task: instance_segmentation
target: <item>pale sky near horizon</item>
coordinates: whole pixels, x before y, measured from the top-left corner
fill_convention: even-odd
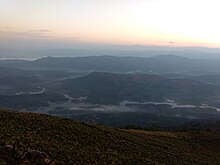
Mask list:
[[[61,41],[84,43],[117,44],[126,44],[154,45],[193,46],[220,47],[220,23],[218,19],[220,15],[220,0],[0,0],[0,43],[7,45],[13,40],[15,44],[21,42],[36,40],[48,42]]]

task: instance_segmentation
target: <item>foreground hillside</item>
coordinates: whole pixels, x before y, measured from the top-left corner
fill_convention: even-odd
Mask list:
[[[39,151],[43,151],[58,162],[66,164],[170,164],[220,164],[220,133],[204,132],[154,132],[114,129],[95,125],[91,125],[70,120],[41,114],[27,113],[12,111],[0,110],[0,145],[13,144],[13,142],[19,143],[24,145],[28,148]],[[4,164],[1,159],[0,164]]]

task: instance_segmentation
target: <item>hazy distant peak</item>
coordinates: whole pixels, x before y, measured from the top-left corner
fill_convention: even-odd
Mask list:
[[[158,55],[150,58],[163,59],[174,59],[178,60],[183,59],[189,59],[189,58],[175,55],[171,54],[166,54],[168,55]]]

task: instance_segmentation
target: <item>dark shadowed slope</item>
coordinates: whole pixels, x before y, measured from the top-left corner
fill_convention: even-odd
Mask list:
[[[119,129],[114,129],[101,126],[91,125],[57,117],[39,114],[29,113],[24,113],[12,111],[8,111],[0,110],[0,137],[1,145],[5,144],[12,144],[14,141],[22,143],[28,147],[35,150],[42,151],[46,153],[58,161],[68,164],[170,164],[208,164],[212,165],[220,163],[220,136],[218,133],[196,132],[192,133],[184,132],[185,133],[166,132],[127,131]],[[2,159],[0,163],[3,163]]]
[[[59,91],[62,93],[67,93],[73,97],[77,98],[78,97],[83,96],[87,97],[87,101],[91,103],[106,104],[116,104],[121,102],[125,100],[142,102],[153,101],[166,101],[166,99],[177,100],[175,101],[190,104],[200,104],[205,101],[213,100],[218,99],[219,91],[214,86],[193,80],[187,79],[172,79],[164,78],[160,76],[144,74],[118,74],[99,72],[94,72],[87,76],[76,79],[71,79],[58,82],[50,85],[48,88],[51,91]]]

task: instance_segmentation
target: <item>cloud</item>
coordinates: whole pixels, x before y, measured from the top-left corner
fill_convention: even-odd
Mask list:
[[[16,37],[34,37],[32,38],[50,37],[50,33],[53,31],[46,29],[37,29],[26,31],[18,31],[12,30],[9,28],[6,30],[0,30],[0,34],[2,35]]]
[[[7,30],[12,28],[8,27],[10,26],[4,26],[4,29],[8,29]]]
[[[37,33],[49,33],[53,31],[46,29],[33,29],[35,30],[30,30],[30,32]]]
[[[63,40],[70,41],[74,41],[82,39],[79,37],[65,37],[61,39]]]
[[[48,29],[34,29],[26,31],[16,31],[18,30],[8,29],[3,28],[1,29],[0,30],[0,36],[2,36],[6,38],[18,38],[41,39],[39,38],[46,39],[59,40],[65,42],[63,41],[69,42],[74,41],[78,41],[82,38],[76,36],[70,37],[62,37],[54,36],[52,35],[52,31]]]

